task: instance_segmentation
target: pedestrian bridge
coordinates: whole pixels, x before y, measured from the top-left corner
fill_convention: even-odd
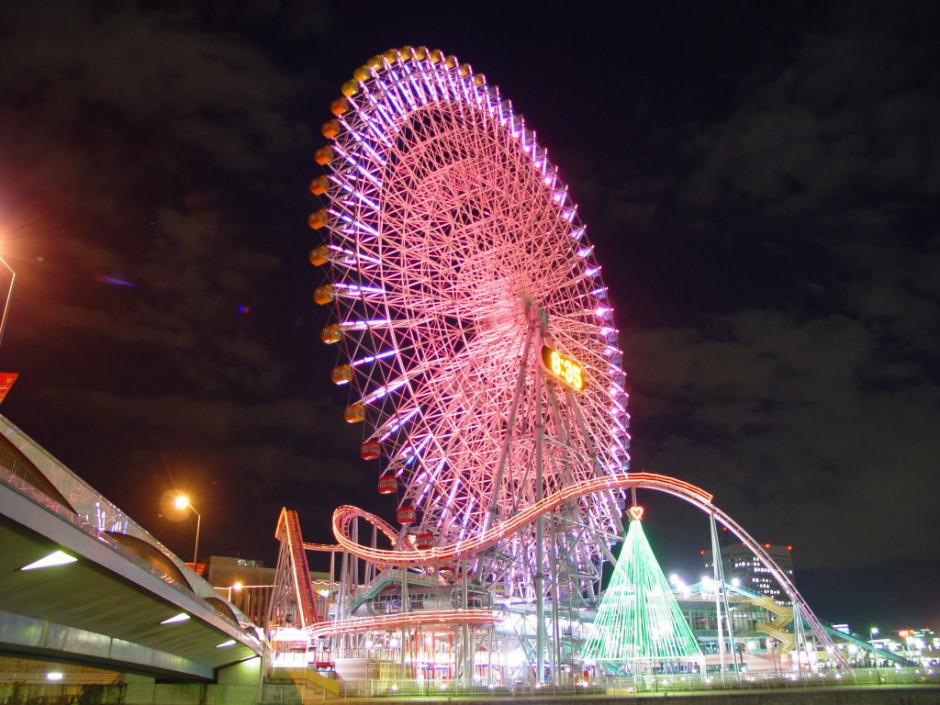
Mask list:
[[[256,628],[156,539],[2,416],[0,416],[0,653],[87,665],[172,681],[217,682],[223,670],[261,657],[262,643]],[[36,562],[64,557],[67,564],[31,568]]]

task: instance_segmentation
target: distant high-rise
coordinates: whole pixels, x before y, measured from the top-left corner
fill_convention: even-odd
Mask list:
[[[747,547],[741,544],[735,544],[720,547],[725,582],[733,582],[736,578],[741,586],[770,597],[779,604],[790,605],[791,601],[767,568]],[[770,556],[785,575],[793,582],[792,546],[784,546],[764,544],[763,548]],[[706,571],[711,576],[713,569],[712,551],[703,551]]]

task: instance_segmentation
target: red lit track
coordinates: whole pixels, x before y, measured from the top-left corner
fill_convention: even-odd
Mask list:
[[[425,566],[473,555],[491,547],[505,537],[510,536],[535,521],[538,517],[582,496],[614,489],[643,488],[663,491],[686,499],[703,508],[711,506],[712,495],[688,483],[666,476],[648,473],[618,473],[575,483],[535,503],[506,521],[499,523],[480,535],[453,544],[426,549],[382,550],[363,546],[350,539],[350,528],[354,520],[362,519],[376,526],[388,535],[384,528],[388,524],[371,513],[350,505],[339,506],[333,513],[333,530],[340,547],[365,560],[389,566]]]
[[[310,639],[325,636],[358,633],[376,630],[395,630],[405,627],[464,624],[475,626],[484,626],[496,624],[505,619],[505,615],[499,611],[470,609],[472,610],[447,610],[425,611],[346,619],[333,622],[324,622],[307,629]]]
[[[357,509],[357,516],[362,518],[375,527],[388,538],[390,542],[395,543],[398,538],[397,532],[391,524],[373,514]],[[326,544],[304,543],[304,548],[308,550],[322,552],[340,551],[344,549],[344,546],[339,544]]]
[[[489,548],[533,522],[540,516],[584,495],[616,489],[644,489],[664,492],[688,502],[707,514],[712,516],[753,552],[776,580],[833,657],[844,667],[849,667],[834,646],[826,631],[787,575],[780,569],[761,545],[727,514],[712,504],[713,495],[689,483],[667,476],[650,473],[629,473],[623,472],[575,483],[552,495],[544,498],[508,520],[498,523],[482,534],[453,544],[426,549],[382,550],[359,545],[350,538],[350,529],[355,519],[362,519],[372,524],[393,540],[389,524],[372,514],[351,505],[340,506],[333,513],[333,530],[339,546],[323,546],[322,550],[343,549],[365,560],[386,566],[413,567],[432,565],[474,555]],[[406,621],[402,624],[418,624],[420,612],[396,616]],[[372,621],[374,627],[376,618],[363,618],[362,623]],[[456,612],[469,618],[470,612]],[[330,634],[328,624],[321,627]]]
[[[297,511],[285,509],[281,511],[276,529],[275,536],[281,543],[282,552],[286,551],[285,560],[279,560],[279,564],[288,565],[292,575],[293,596],[299,606],[300,628],[308,627],[321,621],[317,611],[310,578],[310,572],[301,535],[299,520]]]

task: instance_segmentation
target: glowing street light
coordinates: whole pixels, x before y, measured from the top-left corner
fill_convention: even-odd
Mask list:
[[[16,273],[9,264],[0,256],[0,263],[10,272],[11,276],[8,292],[3,306],[2,315],[0,315],[0,344],[2,341],[7,322],[8,314],[10,307],[15,279]]]
[[[245,587],[240,580],[237,580],[229,586],[215,586],[214,590],[221,594],[225,593],[227,601],[232,602],[232,595],[233,591],[239,593]],[[257,587],[255,586],[247,586],[250,587]]]
[[[185,495],[179,494],[174,500],[174,506],[181,511],[187,508],[193,511],[197,518],[195,537],[194,555],[193,562],[193,571],[197,570],[198,547],[201,521],[201,515],[190,502],[189,498]]]

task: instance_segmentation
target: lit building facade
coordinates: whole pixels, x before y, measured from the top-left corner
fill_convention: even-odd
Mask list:
[[[765,596],[771,597],[778,604],[791,605],[791,601],[777,581],[773,577],[768,568],[746,546],[739,544],[720,547],[723,574],[726,582],[734,583]],[[764,544],[763,548],[792,583],[794,578],[792,555],[792,546]],[[713,570],[713,559],[711,551],[702,551],[707,574],[711,575]]]
[[[263,561],[237,557],[213,556],[208,559],[205,578],[213,585],[220,596],[228,600],[254,623],[260,626],[264,626],[273,589],[275,570],[264,566]]]
[[[275,587],[276,569],[272,567],[266,567],[261,560],[212,555],[208,560],[205,575],[206,579],[215,589],[219,596],[229,601],[256,625],[267,628],[268,614]],[[331,612],[334,605],[333,593],[335,586],[331,581],[328,573],[316,572],[311,571],[310,575],[318,613],[324,616]]]

